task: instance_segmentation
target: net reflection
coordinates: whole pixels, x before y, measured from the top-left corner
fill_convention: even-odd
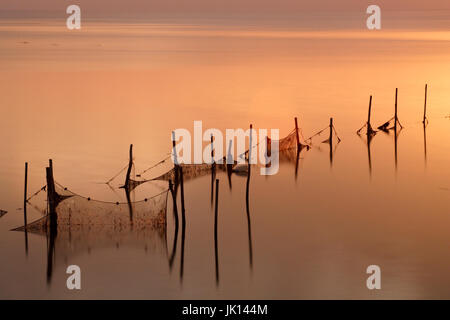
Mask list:
[[[101,249],[126,247],[139,248],[167,257],[167,236],[166,211],[167,191],[151,199],[147,199],[139,202],[131,202],[129,192],[127,196],[127,204],[100,202],[74,194],[67,190],[59,190],[59,198],[49,202],[47,214],[41,218],[27,225],[13,230],[39,235],[45,237],[47,241],[47,282],[50,286],[55,265],[64,265],[70,260],[79,255]],[[51,217],[57,217],[57,221],[53,222]],[[136,216],[131,215],[134,209]],[[130,217],[134,218],[130,221]]]

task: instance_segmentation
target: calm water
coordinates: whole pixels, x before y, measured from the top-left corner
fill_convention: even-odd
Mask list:
[[[450,95],[450,31],[387,31],[375,34],[356,30],[329,32],[294,31],[281,29],[166,25],[88,24],[79,33],[71,33],[55,22],[10,22],[0,25],[0,113],[0,208],[9,212],[0,219],[0,298],[177,298],[286,298],[290,299],[341,298],[450,298],[450,166]],[[136,172],[140,172],[170,153],[170,132],[176,128],[192,129],[194,120],[202,120],[204,128],[247,128],[251,122],[256,128],[279,128],[281,137],[290,132],[296,115],[306,137],[327,126],[331,116],[342,141],[334,151],[331,164],[327,145],[319,145],[301,153],[296,173],[296,161],[282,161],[278,175],[265,177],[252,170],[249,192],[251,235],[246,210],[246,177],[233,175],[231,189],[225,173],[219,173],[218,283],[216,279],[214,236],[214,211],[211,201],[211,175],[185,182],[186,226],[183,260],[181,256],[181,232],[177,239],[177,249],[172,268],[168,267],[175,233],[171,201],[167,208],[167,238],[141,239],[139,233],[119,243],[111,235],[99,234],[100,246],[78,249],[62,240],[56,244],[51,280],[47,281],[47,242],[44,236],[28,234],[28,255],[23,232],[9,231],[23,224],[23,174],[25,160],[29,163],[29,195],[45,184],[45,167],[49,158],[54,160],[55,179],[78,193],[97,199],[124,201],[123,190],[117,189],[124,175],[113,181],[113,190],[103,183],[128,163],[128,144],[134,143]],[[399,87],[399,117],[404,127],[397,139],[397,155],[393,134],[377,133],[370,146],[370,164],[367,144],[354,133],[366,120],[369,95],[374,95],[372,122],[377,126],[392,117],[395,88]],[[366,268],[373,263],[382,269],[382,290],[374,292],[366,289]],[[66,266],[78,264],[82,271],[82,291],[66,290]],[[148,183],[137,188],[132,197],[137,201],[166,185]],[[428,118],[426,136],[421,122],[425,83],[429,83]],[[42,217],[38,211],[29,207],[28,222]]]

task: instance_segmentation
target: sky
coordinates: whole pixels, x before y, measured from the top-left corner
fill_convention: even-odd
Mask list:
[[[16,0],[12,1],[1,1],[0,8],[3,16],[13,15],[12,11],[59,12],[71,4],[78,4],[84,10],[93,16],[112,15],[127,15],[131,16],[144,13],[165,15],[178,14],[182,13],[203,15],[212,14],[246,14],[250,15],[267,14],[295,14],[331,11],[337,13],[363,10],[372,4],[378,5],[387,11],[435,11],[450,10],[450,1],[441,0],[352,0],[267,0],[141,0],[40,0]]]
[[[326,0],[194,0],[41,0],[20,0],[8,1],[0,1],[0,24],[11,19],[60,19],[64,21],[67,17],[66,9],[69,5],[76,4],[80,6],[83,21],[105,21],[135,23],[201,24],[206,25],[272,27],[280,27],[290,29],[327,30],[358,29],[365,29],[365,22],[368,16],[366,10],[369,5],[375,4],[381,7],[383,28],[388,29],[417,30],[450,30],[450,1],[444,0]]]

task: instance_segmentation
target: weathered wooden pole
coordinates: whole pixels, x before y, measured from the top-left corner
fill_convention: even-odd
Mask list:
[[[176,150],[175,132],[173,130],[172,132],[172,146],[173,152],[174,170],[174,182],[175,188],[178,184],[179,180],[179,168]]]
[[[333,148],[332,150],[333,144],[333,118],[330,118],[330,122],[329,126],[330,130],[329,135],[329,145],[330,149],[329,153],[330,161],[330,166],[332,165],[333,155]]]
[[[298,125],[297,117],[293,118],[295,119],[295,124],[296,136],[297,146],[297,150],[301,149],[300,148],[299,132]]]
[[[177,248],[178,231],[179,227],[179,223],[177,207],[176,195],[172,181],[173,180],[169,180],[169,189],[171,193],[173,202],[173,212],[175,223],[175,233],[171,255],[169,259],[169,265],[171,271],[173,269],[172,268]]]
[[[180,180],[181,188],[181,200],[182,220],[182,237],[181,250],[180,271],[180,279],[182,282],[184,271],[184,256],[185,238],[185,234],[186,222],[185,213],[184,192],[183,171],[181,167],[179,167]]]
[[[252,270],[253,262],[253,257],[252,242],[251,221],[250,213],[249,198],[250,175],[251,173],[250,168],[249,166],[248,175],[247,173],[246,192],[246,210],[248,229],[248,233],[249,253],[249,261],[250,267]],[[297,155],[300,154],[298,150]]]
[[[211,184],[211,208],[213,203],[214,188],[214,184],[215,174],[216,164],[214,160],[214,156],[213,141],[213,136],[211,133],[211,139],[210,137],[211,145]]]
[[[25,245],[25,251],[28,256],[28,243],[27,224],[27,188],[28,168],[28,164],[26,161],[25,166],[25,174],[24,193],[24,204],[23,208],[24,212],[24,227]]]
[[[179,168],[180,176],[181,194],[181,198],[182,216],[182,223],[185,224],[185,210],[184,193],[184,186],[183,175],[183,171],[181,167]]]
[[[218,203],[219,183],[219,179],[216,179],[215,203],[215,211],[214,230],[214,234],[215,254],[215,267],[216,281],[216,285],[220,284],[219,283],[219,273],[218,252]]]
[[[395,99],[395,114],[394,116],[395,120],[395,124],[394,125],[396,131],[398,119],[397,107],[398,109],[398,88],[396,88]]]
[[[250,130],[249,141],[249,145],[248,162],[248,170],[250,170],[251,159],[253,146],[252,147],[253,141],[252,142],[253,135],[252,137],[253,128],[251,123],[250,125]]]
[[[129,155],[129,163],[127,171],[126,176],[124,187],[125,189],[129,189],[129,184],[130,176],[132,168],[133,162],[133,144],[130,144]]]
[[[333,118],[330,118],[330,122],[329,127],[330,130],[329,135],[329,139],[330,145],[332,144],[333,130]]]
[[[47,187],[48,203],[49,209],[49,214],[50,226],[51,232],[52,232],[56,231],[57,223],[56,205],[57,199],[54,182],[53,176],[53,172],[52,167],[47,167],[46,169]]]
[[[371,121],[371,115],[372,99],[372,94],[370,97],[369,104],[368,119],[367,123],[368,127],[368,131],[371,130],[370,119]]]
[[[427,102],[427,83],[425,86],[425,95],[424,108],[423,123],[424,123],[424,125],[427,120],[426,114]]]

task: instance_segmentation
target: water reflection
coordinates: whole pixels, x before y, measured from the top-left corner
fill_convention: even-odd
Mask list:
[[[427,120],[425,119],[423,123],[423,132],[424,148],[424,156],[425,168],[427,165],[427,138],[426,134]]]
[[[250,182],[251,170],[251,166],[249,163],[247,172],[246,189],[246,206],[247,224],[248,238],[249,258],[249,262],[250,268],[252,271],[253,267],[253,247],[252,243],[251,222],[250,210],[249,199],[249,192]]]
[[[215,198],[215,205],[214,226],[214,238],[215,258],[215,272],[216,286],[220,285],[219,284],[219,262],[218,241],[218,205],[219,185],[219,181],[218,178],[215,182],[216,187]]]
[[[173,211],[174,225],[174,236],[172,248],[172,252],[170,255],[169,259],[169,263],[170,271],[172,271],[173,264],[176,254],[177,249],[178,237],[179,222],[177,206],[176,195],[176,190],[174,190],[174,186],[171,179],[170,181],[169,179],[169,189],[171,194],[172,200]]]

